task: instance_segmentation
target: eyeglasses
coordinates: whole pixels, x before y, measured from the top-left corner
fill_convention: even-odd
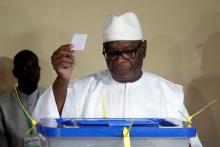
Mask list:
[[[138,48],[140,48],[140,47],[142,43],[142,41],[135,49],[122,51],[110,51],[110,50],[103,47],[103,54],[106,60],[114,60],[118,58],[119,56],[119,55],[123,57],[125,59],[133,59],[137,56],[136,55]]]

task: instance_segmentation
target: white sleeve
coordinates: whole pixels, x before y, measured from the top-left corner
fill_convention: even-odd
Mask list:
[[[33,119],[38,121],[42,118],[60,118],[59,113],[55,100],[52,88],[52,86],[50,86],[39,98],[39,99],[32,115],[32,117]]]
[[[197,135],[195,136],[197,137],[190,138],[191,147],[203,147],[203,146],[200,141]]]
[[[180,86],[177,90],[176,95],[177,93],[177,97],[181,98],[176,105],[178,106],[178,104],[181,104],[179,111],[185,115],[184,116],[188,117],[189,115],[189,114],[184,104],[184,94],[182,86],[181,88]],[[191,147],[203,147],[197,135],[195,137],[191,138],[190,137],[190,141]],[[181,121],[186,121],[186,120],[180,113],[180,112],[177,112],[180,114],[176,116],[180,117],[177,119],[183,120]]]
[[[198,135],[194,136],[196,137],[190,138],[190,141],[191,147],[203,147],[203,146],[200,141],[198,137]],[[183,103],[181,110],[180,110],[187,118],[189,115],[189,114],[185,106],[184,105]],[[184,121],[186,121],[186,120],[182,115],[180,119]]]
[[[71,82],[68,86],[67,91],[66,98],[63,108],[62,112],[61,117],[66,118],[75,118],[79,117],[79,115],[80,111],[78,110],[77,109],[77,105],[76,96],[74,90],[74,88],[72,87],[74,87],[72,83]]]
[[[191,138],[190,137],[190,141],[191,147],[203,147],[197,135],[195,137]],[[184,105],[183,104],[183,108],[180,110],[187,118],[189,115]],[[183,120],[185,121],[185,119],[183,116],[182,119]]]

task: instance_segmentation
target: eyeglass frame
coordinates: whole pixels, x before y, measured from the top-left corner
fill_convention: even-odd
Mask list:
[[[135,59],[137,54],[138,49],[140,48],[143,43],[143,42],[144,41],[140,42],[136,48],[131,50],[119,51],[106,51],[106,48],[103,47],[103,52],[102,53],[104,56],[106,60],[113,60],[117,59],[119,56],[119,55],[123,58],[128,60],[131,59]],[[109,59],[107,56],[108,53],[112,53],[112,55],[113,57],[111,58],[116,58],[114,59]],[[130,54],[134,53],[134,57],[129,57],[129,55],[126,57],[127,56],[123,54],[127,54],[125,53],[132,53]]]

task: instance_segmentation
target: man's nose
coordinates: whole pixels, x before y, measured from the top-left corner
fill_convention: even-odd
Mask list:
[[[125,60],[122,54],[123,53],[118,53],[120,54],[117,54],[116,60],[119,62],[124,62]]]

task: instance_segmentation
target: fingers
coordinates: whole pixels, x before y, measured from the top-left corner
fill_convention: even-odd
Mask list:
[[[53,66],[56,67],[69,68],[74,66],[75,62],[73,56],[72,58],[68,57],[60,57],[62,58],[58,58],[53,61]]]
[[[74,63],[75,65],[75,60],[74,55],[75,57],[75,52],[72,50],[70,49],[74,47],[73,46],[72,44],[66,44],[68,45],[64,45],[60,47],[55,51],[51,57],[51,61],[53,66],[55,70],[59,68],[69,68],[73,67]]]
[[[73,47],[73,45],[71,44],[66,44],[68,45],[64,45],[60,47],[53,53],[52,57],[62,54],[62,55],[66,55],[67,56],[73,53],[75,51],[71,50]]]

